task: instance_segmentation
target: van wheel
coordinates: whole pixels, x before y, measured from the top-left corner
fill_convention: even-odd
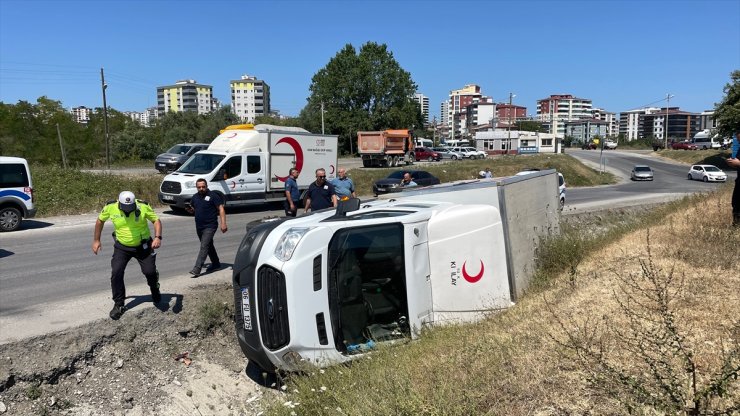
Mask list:
[[[22,216],[20,211],[16,208],[12,207],[5,207],[0,210],[0,232],[8,232],[17,230],[20,226],[22,220]]]
[[[170,207],[171,211],[177,214],[187,214],[187,212],[184,208],[176,206],[177,205],[170,205]]]

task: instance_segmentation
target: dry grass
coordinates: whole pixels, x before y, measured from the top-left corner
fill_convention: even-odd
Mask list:
[[[672,150],[661,150],[656,153],[660,156],[688,164],[707,164],[714,165],[724,170],[729,169],[725,162],[725,161],[730,155],[730,150]]]
[[[511,309],[473,325],[438,328],[426,332],[419,341],[384,349],[348,366],[340,366],[288,378],[287,395],[271,408],[269,414],[386,415],[467,415],[654,414],[689,414],[690,400],[680,409],[640,397],[629,388],[630,381],[659,396],[661,388],[647,360],[641,359],[634,346],[651,344],[670,371],[672,388],[691,399],[692,373],[686,370],[684,355],[691,355],[698,391],[705,387],[722,372],[723,358],[740,348],[740,275],[738,271],[740,232],[729,228],[731,186],[724,186],[718,193],[685,201],[681,211],[617,238],[567,271],[568,266],[547,285],[541,285]],[[730,412],[729,406],[740,403],[739,380],[728,378],[723,398],[715,392],[703,409]],[[654,293],[642,267],[651,260],[657,280],[665,282],[667,312],[658,310],[644,298]],[[670,316],[682,349],[646,335],[666,333],[658,327],[665,316]],[[585,359],[572,346],[594,347],[601,361]],[[610,377],[609,367],[628,377],[627,382]],[[727,367],[740,370],[740,356],[735,355]],[[641,313],[635,302],[642,299],[647,308]],[[625,313],[623,306],[628,305],[635,313]]]

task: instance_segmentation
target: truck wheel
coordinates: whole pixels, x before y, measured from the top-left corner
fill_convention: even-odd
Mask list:
[[[363,163],[363,167],[370,167],[370,161],[368,160],[363,160],[362,163]]]
[[[392,156],[389,155],[385,157],[384,164],[385,167],[389,167],[393,166],[392,161]]]
[[[410,164],[414,164],[415,160],[415,157],[413,153],[411,155],[410,153],[407,164],[412,165]]]
[[[20,226],[22,219],[21,211],[14,207],[5,207],[0,210],[0,232],[8,232],[17,230]]]

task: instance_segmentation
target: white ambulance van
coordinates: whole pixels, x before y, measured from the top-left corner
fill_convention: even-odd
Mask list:
[[[166,176],[161,183],[158,198],[161,203],[169,205],[176,210],[184,209],[196,192],[195,181],[200,178],[207,179],[209,189],[222,195],[226,206],[235,206],[279,201],[285,199],[284,188],[291,167],[301,171],[298,181],[299,190],[306,189],[315,179],[314,171],[318,168],[325,168],[328,181],[336,176],[338,141],[337,136],[313,134],[302,128],[280,126],[243,124],[226,127],[212,142],[207,149],[196,153],[176,171]]]

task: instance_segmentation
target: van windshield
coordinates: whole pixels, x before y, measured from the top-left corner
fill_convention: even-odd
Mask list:
[[[196,153],[182,166],[177,171],[181,173],[200,174],[204,174],[212,172],[219,164],[225,156],[221,155],[202,153]]]
[[[187,153],[190,149],[192,146],[188,145],[184,145],[178,144],[179,145],[175,145],[168,150],[167,153],[177,154],[181,154],[183,155]]]

